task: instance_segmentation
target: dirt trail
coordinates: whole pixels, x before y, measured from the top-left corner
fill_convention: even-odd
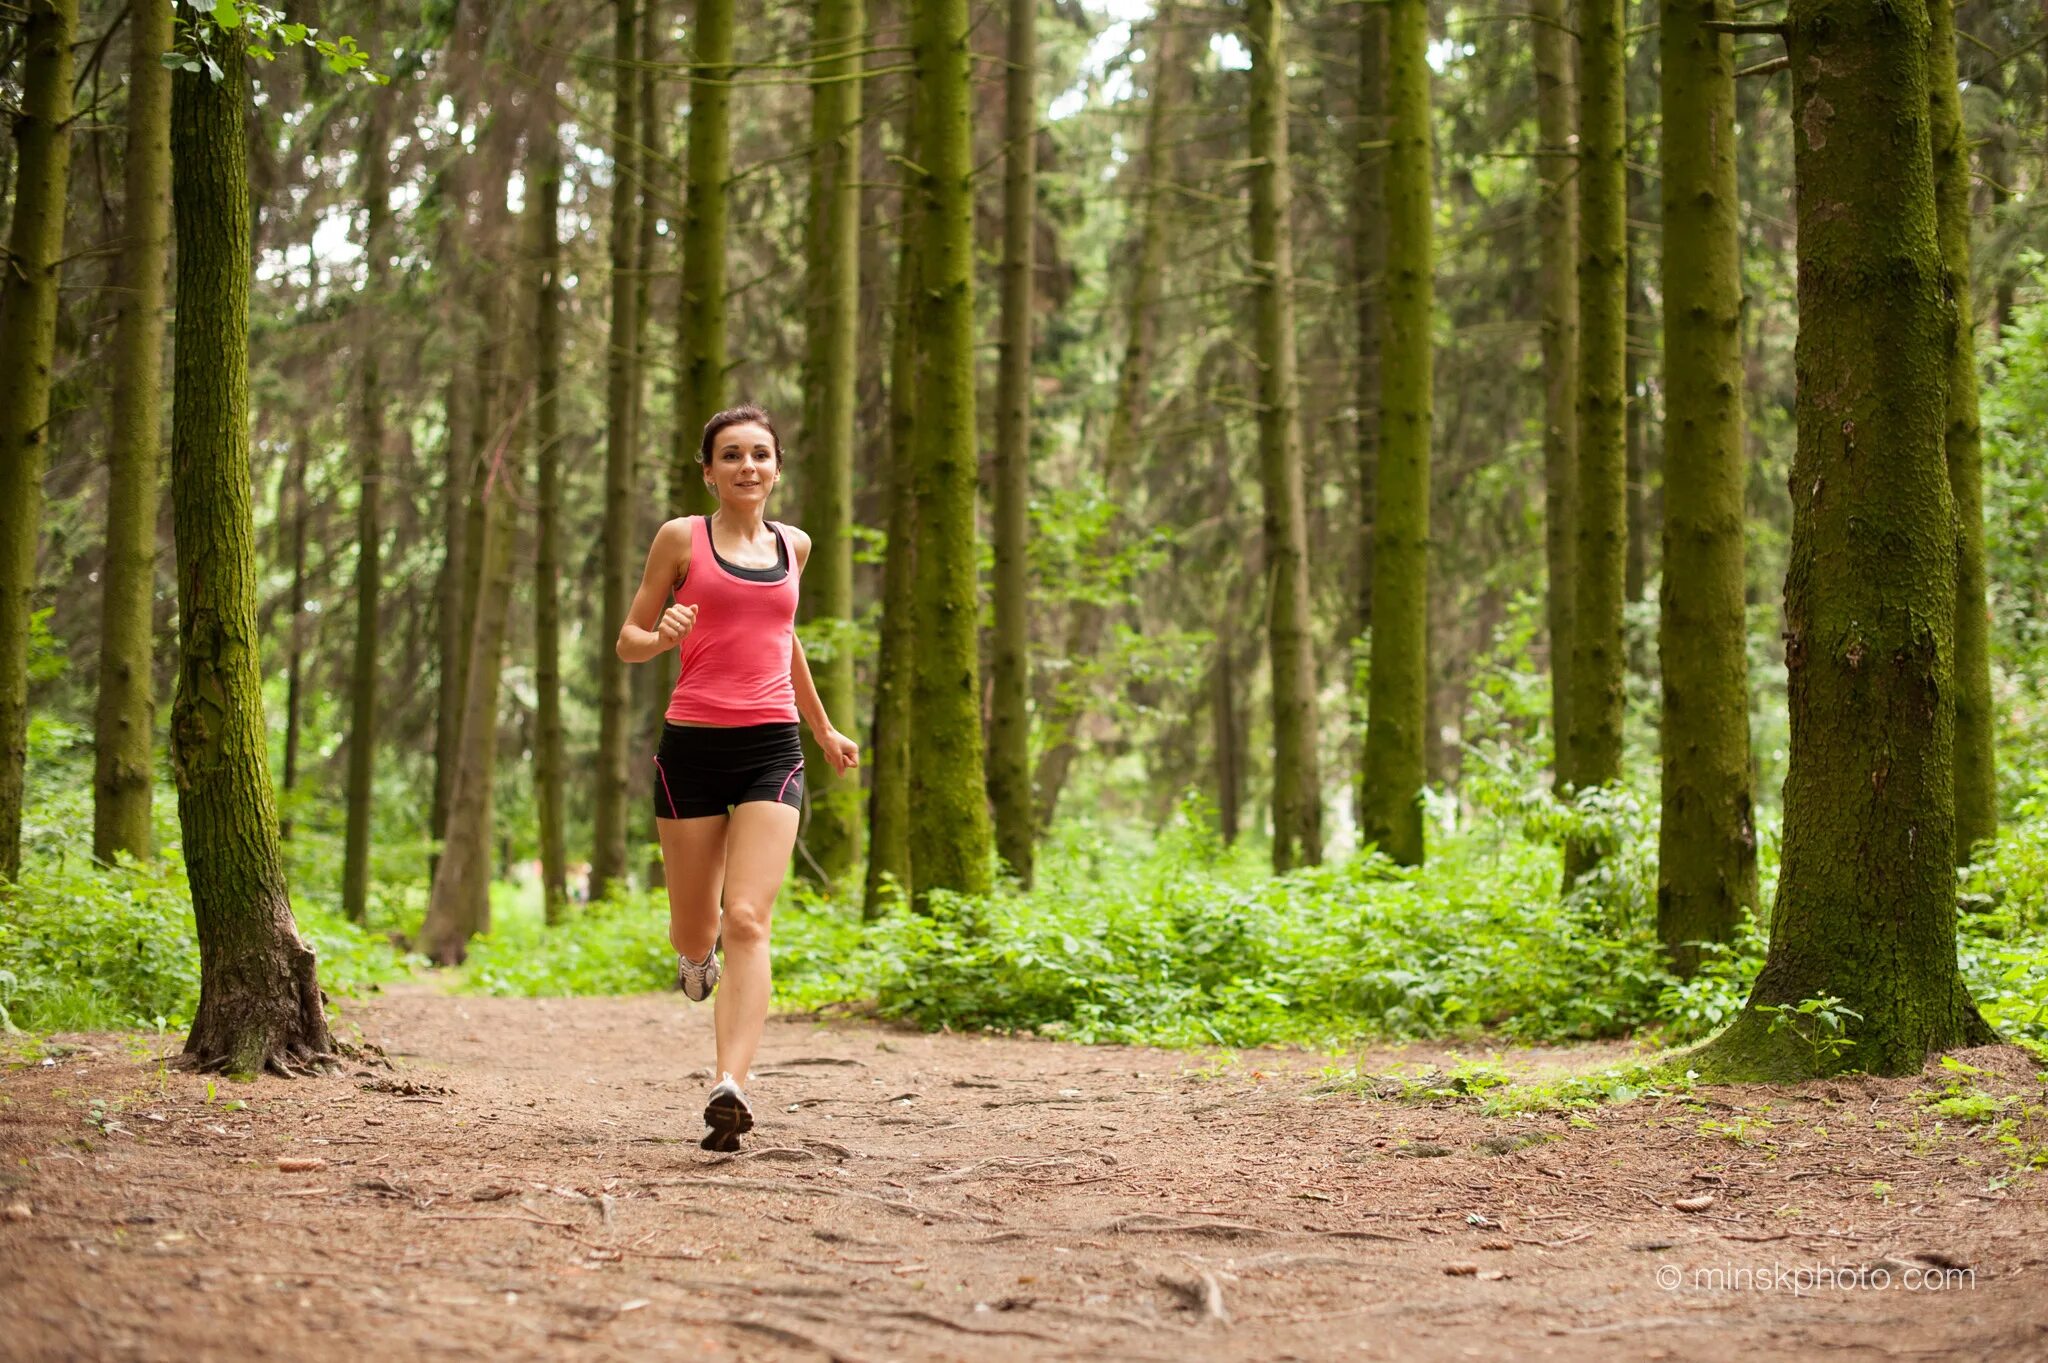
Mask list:
[[[53,1064],[18,1056],[0,1082],[0,1355],[10,1359],[709,1358],[778,1359],[1242,1359],[2048,1355],[2048,1203],[2036,1174],[1993,1187],[2009,1161],[1998,1146],[1911,1103],[1912,1081],[1845,1080],[1796,1090],[1713,1091],[1705,1112],[1676,1102],[1515,1119],[1319,1091],[1319,1057],[1246,1052],[1227,1064],[1173,1052],[896,1031],[858,1022],[774,1021],[751,1090],[762,1123],[740,1157],[697,1149],[710,1013],[671,997],[539,1001],[453,997],[410,988],[348,1007],[341,1029],[386,1048],[391,1068],[353,1067],[331,1078],[218,1085],[158,1065],[154,1038],[87,1036]],[[1990,1050],[2002,1090],[2040,1090],[2025,1056]],[[1866,1269],[1865,1286],[1801,1284],[1789,1274],[1833,1265]],[[1433,1059],[1427,1049],[1372,1054],[1374,1064]],[[285,1173],[280,1158],[325,1162]]]

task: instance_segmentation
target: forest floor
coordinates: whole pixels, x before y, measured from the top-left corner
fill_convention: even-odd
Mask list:
[[[1470,1101],[1421,1104],[1325,1087],[1325,1057],[1285,1050],[1213,1055],[897,1030],[854,1019],[777,1018],[750,1086],[760,1124],[740,1156],[697,1148],[711,1012],[672,996],[547,1000],[459,997],[412,985],[344,1007],[336,1027],[388,1055],[323,1078],[214,1084],[161,1063],[173,1039],[103,1034],[17,1043],[0,1082],[0,1354],[9,1359],[707,1358],[766,1359],[1311,1359],[1871,1357],[2048,1355],[2048,1174],[2013,1174],[2010,1149],[1914,1100],[1951,1076],[1715,1090],[1581,1112],[1485,1118]],[[1986,1090],[2042,1096],[2036,1066],[2021,1052],[1972,1052]],[[1374,1071],[1443,1061],[1444,1050],[1416,1046],[1341,1058]],[[1622,1051],[1511,1052],[1508,1062],[1587,1066]],[[2047,1141],[2037,1109],[2017,1138]]]

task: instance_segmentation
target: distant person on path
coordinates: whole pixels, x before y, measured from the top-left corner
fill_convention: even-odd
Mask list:
[[[681,990],[693,1002],[709,998],[725,975],[715,1007],[717,1081],[705,1106],[703,1148],[731,1152],[754,1123],[743,1088],[763,1032],[771,994],[770,917],[799,833],[804,761],[797,721],[808,721],[818,746],[837,772],[858,766],[858,746],[834,728],[820,699],[794,628],[800,578],[812,544],[803,531],[764,518],[784,457],[769,415],[757,406],[742,406],[718,413],[706,424],[699,455],[705,482],[719,501],[716,514],[671,519],[658,531],[616,648],[623,661],[641,664],[679,645],[682,663],[657,752],[654,798]]]

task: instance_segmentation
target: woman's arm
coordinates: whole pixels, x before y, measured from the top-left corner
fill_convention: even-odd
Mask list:
[[[668,521],[660,528],[650,549],[642,579],[617,637],[616,652],[625,663],[642,663],[677,645],[691,631],[696,615],[696,606],[679,606],[672,601],[673,588],[688,570],[691,540],[687,517]]]

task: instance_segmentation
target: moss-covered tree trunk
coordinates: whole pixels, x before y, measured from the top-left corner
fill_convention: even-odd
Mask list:
[[[286,633],[286,694],[283,750],[281,839],[292,840],[294,795],[298,781],[302,726],[303,674],[306,649],[306,597],[309,506],[306,485],[309,457],[308,440],[303,432],[293,442],[293,450],[287,461],[279,503],[280,517],[288,517],[287,533],[291,566]]]
[[[124,162],[123,237],[115,295],[114,377],[108,443],[109,473],[106,558],[102,582],[101,654],[95,720],[94,849],[97,859],[110,863],[118,851],[142,858],[150,855],[155,701],[153,689],[153,611],[162,462],[161,380],[170,206],[169,112],[170,76],[160,58],[171,46],[171,0],[138,0],[132,5]]]
[[[607,420],[601,560],[603,625],[592,633],[599,650],[599,738],[593,770],[593,845],[590,876],[590,897],[598,899],[625,876],[627,868],[627,799],[630,787],[626,763],[628,734],[636,729],[629,718],[630,678],[613,645],[615,632],[625,616],[633,589],[632,572],[636,560],[635,465],[636,307],[639,295],[635,282],[638,218],[636,203],[638,48],[636,0],[614,0],[614,98],[611,134],[614,167],[610,223],[612,268],[607,366]]]
[[[861,0],[819,0],[816,14],[812,136],[810,250],[806,273],[807,347],[803,525],[814,543],[804,571],[800,597],[807,654],[821,699],[835,723],[851,725],[855,705],[852,499],[859,350],[861,91],[859,50],[866,21]],[[807,809],[799,867],[828,888],[840,885],[860,861],[861,794],[859,773],[835,773],[805,729]]]
[[[1798,204],[1797,452],[1791,475],[1794,521],[1785,603],[1790,744],[1781,868],[1768,957],[1741,1016],[1687,1061],[1709,1079],[1789,1077],[1848,1066],[1883,1075],[1916,1072],[1930,1053],[1991,1038],[1968,999],[1957,967],[1953,805],[1955,522],[1944,441],[1948,365],[1957,313],[1945,290],[1930,143],[1926,7],[1841,0],[1792,0],[1789,27]],[[1812,1022],[1772,1029],[1772,1010],[1831,995],[1859,1016],[1846,1022],[1848,1045],[1832,1055]]]
[[[664,200],[672,200],[678,181],[666,166],[667,130],[664,125],[660,75],[653,66],[665,60],[666,17],[662,0],[648,0],[640,6],[638,52],[642,66],[636,84],[636,141],[633,177],[638,199],[633,275],[635,286],[632,395],[633,469],[636,522],[635,545],[650,544],[664,518],[662,500],[645,492],[658,478],[663,459],[654,435],[649,402],[657,374],[668,369],[666,348],[658,349],[648,338],[652,317],[651,296]],[[658,772],[649,757],[657,748],[665,719],[665,708],[679,672],[679,653],[667,653],[628,669],[629,702],[625,765],[628,772],[628,843],[645,857],[642,884],[661,885],[664,875],[652,811]],[[638,551],[628,559],[629,602]],[[677,217],[669,213],[669,233],[676,232]]]
[[[1957,55],[1953,0],[1928,0],[1931,24],[1928,54],[1932,149],[1939,239],[1949,293],[1959,313],[1955,341],[1949,353],[1945,452],[1957,520],[1958,563],[1955,620],[1955,852],[1959,864],[1967,864],[1977,846],[1995,835],[1997,824],[1994,716],[1990,692],[1989,625],[1984,554],[1982,468],[1971,271],[1971,190],[1970,147],[1958,90]]]
[[[4,270],[0,272],[0,354],[6,357],[5,373],[0,373],[0,879],[19,876],[27,732],[27,645],[33,602],[56,328],[58,281],[63,248],[72,92],[72,46],[76,24],[76,0],[29,0],[22,32],[21,105],[13,120],[19,169]]]
[[[1350,161],[1352,191],[1348,214],[1357,360],[1354,377],[1357,501],[1354,614],[1352,624],[1354,683],[1370,661],[1377,474],[1381,430],[1380,397],[1384,292],[1387,261],[1386,148],[1387,11],[1384,5],[1361,6],[1357,20],[1358,68],[1354,98],[1356,117]],[[1365,810],[1371,799],[1371,771],[1366,761],[1364,737],[1369,717],[1369,688],[1353,684],[1351,688],[1353,727],[1358,737],[1356,810]]]
[[[1549,647],[1554,784],[1560,791],[1571,787],[1570,661],[1576,636],[1573,624],[1576,586],[1577,422],[1579,319],[1577,137],[1574,36],[1568,28],[1565,0],[1536,0],[1533,32],[1540,148],[1538,218],[1540,242],[1538,289],[1541,301],[1541,343],[1544,384],[1544,462],[1546,619]]]
[[[988,780],[998,858],[1009,874],[1028,886],[1032,880],[1035,837],[1029,717],[1030,635],[1027,548],[1031,425],[1031,391],[1036,205],[1036,0],[1009,0],[1004,125],[1004,224],[994,486],[994,619]]]
[[[534,605],[535,650],[535,794],[545,918],[549,925],[559,924],[567,915],[563,729],[560,645],[561,478],[559,389],[562,383],[561,250],[557,216],[562,174],[560,144],[549,129],[537,133],[529,256],[535,279],[533,334],[536,379],[531,434],[534,449],[536,526]]]
[[[1663,254],[1665,434],[1663,556],[1659,642],[1662,700],[1658,928],[1676,970],[1689,976],[1699,963],[1698,942],[1728,942],[1757,895],[1756,841],[1751,798],[1745,610],[1742,313],[1735,135],[1735,88],[1730,36],[1700,25],[1729,18],[1730,0],[1664,0],[1661,17]]]
[[[175,353],[171,482],[179,593],[180,663],[171,719],[171,753],[201,961],[201,997],[185,1047],[186,1060],[198,1068],[288,1073],[332,1051],[312,952],[295,930],[280,852],[262,705],[248,434],[248,309],[252,235],[244,109],[248,96],[242,33],[216,31],[212,42],[224,78],[174,72],[171,123],[179,328]]]
[[[1426,781],[1425,733],[1427,716],[1430,481],[1433,354],[1432,313],[1433,271],[1427,0],[1392,0],[1388,8],[1387,158],[1386,180],[1388,229],[1383,338],[1381,347],[1380,448],[1374,519],[1373,627],[1366,750],[1366,801],[1361,807],[1361,840],[1375,843],[1399,865],[1420,865],[1424,852],[1421,794]]]
[[[921,193],[924,218],[922,310],[915,428],[917,517],[914,594],[917,649],[911,689],[915,731],[911,781],[913,894],[921,903],[933,889],[976,892],[990,885],[992,844],[985,789],[978,658],[977,441],[972,209],[971,62],[967,0],[914,0],[913,33],[919,81]]]
[[[669,514],[710,513],[716,506],[695,466],[704,424],[722,406],[727,355],[727,181],[731,178],[730,83],[733,78],[734,0],[696,0],[685,169],[686,181],[680,237],[681,281],[678,294],[676,420],[670,472]]]
[[[1580,159],[1579,368],[1573,626],[1569,711],[1572,785],[1583,788],[1611,784],[1621,776],[1624,669],[1623,610],[1627,524],[1625,371],[1627,282],[1625,143],[1625,21],[1622,0],[1582,0],[1579,10]],[[1566,878],[1572,881],[1597,859],[1598,848],[1576,839],[1566,851]]]
[[[1250,82],[1250,262],[1254,299],[1253,347],[1259,361],[1259,439],[1264,541],[1271,591],[1268,614],[1274,756],[1272,860],[1277,871],[1319,862],[1322,853],[1320,779],[1316,742],[1318,730],[1311,614],[1307,574],[1307,530],[1299,427],[1292,248],[1285,26],[1279,0],[1251,0],[1247,13],[1247,37],[1252,59]]]
[[[356,385],[354,442],[359,466],[354,638],[350,678],[350,721],[345,793],[346,809],[342,902],[344,914],[356,923],[366,921],[376,744],[379,637],[382,573],[381,540],[385,439],[380,334],[391,259],[389,196],[390,127],[395,94],[387,87],[371,88],[359,155],[366,222],[366,286],[354,319]]]
[[[1157,330],[1158,302],[1167,263],[1163,203],[1172,96],[1168,74],[1178,69],[1181,35],[1173,4],[1169,0],[1159,8],[1146,66],[1152,75],[1147,100],[1144,160],[1136,196],[1134,260],[1125,314],[1125,341],[1108,429],[1095,463],[1096,476],[1107,482],[1120,469],[1128,469],[1140,444]],[[1075,602],[1065,642],[1066,673],[1049,691],[1041,726],[1045,746],[1037,765],[1035,824],[1040,833],[1050,827],[1078,748],[1078,732],[1093,696],[1089,675],[1109,617],[1108,607],[1093,599]],[[1115,536],[1114,522],[1104,532]]]
[[[911,699],[915,651],[916,443],[917,369],[921,328],[923,214],[916,184],[918,105],[913,81],[902,113],[903,173],[898,216],[899,236],[895,315],[892,321],[888,405],[888,454],[884,492],[886,541],[872,728],[865,761],[869,768],[868,843],[863,905],[867,918],[878,917],[893,897],[911,890],[910,827]]]

